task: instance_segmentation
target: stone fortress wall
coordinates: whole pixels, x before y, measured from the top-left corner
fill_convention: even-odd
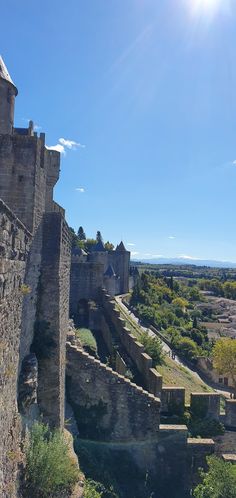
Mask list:
[[[34,411],[30,409],[37,406],[51,426],[64,427],[65,371],[65,346],[68,327],[69,305],[70,241],[69,230],[64,218],[64,210],[53,201],[53,188],[59,176],[60,154],[45,147],[45,135],[34,133],[32,121],[27,128],[14,128],[14,99],[17,91],[0,57],[0,199],[0,278],[0,387],[1,391],[0,414],[1,439],[0,446],[0,496],[7,498],[18,496],[18,487],[17,471],[21,458],[20,443],[22,430],[28,418],[32,418]]]
[[[160,425],[160,399],[149,393],[109,367],[82,350],[76,343],[72,333],[68,339],[67,346],[67,400],[73,411],[78,428],[78,432],[74,434],[87,451],[96,452],[102,464],[105,455],[109,455],[109,461],[120,462],[120,466],[123,459],[129,463],[131,475],[135,466],[136,477],[147,474],[161,498],[166,498],[170,496],[183,498],[189,496],[189,489],[198,472],[198,468],[205,465],[205,457],[214,451],[214,442],[209,439],[188,439],[188,431],[185,425]],[[139,478],[133,485],[133,491],[137,497],[143,496],[138,484]],[[173,487],[169,480],[172,479]]]
[[[183,387],[163,386],[162,377],[153,366],[153,362],[150,356],[144,353],[144,347],[130,331],[116,306],[116,301],[103,290],[100,293],[100,298],[102,305],[102,312],[97,320],[93,318],[91,328],[98,327],[101,332],[104,341],[111,354],[114,347],[114,343],[113,339],[115,331],[118,336],[123,347],[137,369],[141,377],[142,384],[148,391],[161,399],[161,403],[160,412],[167,415],[171,406],[171,411],[176,410],[176,415],[180,412],[184,412],[185,406],[185,390]],[[225,415],[221,415],[220,410],[220,394],[216,393],[191,393],[190,408],[191,413],[196,414],[199,412],[200,416],[213,419],[218,420],[224,423],[226,427],[232,428],[236,428],[236,400],[226,400],[225,411]],[[117,352],[116,370],[124,375],[128,368],[125,360],[120,357],[120,353]],[[90,311],[90,316],[93,311],[93,306]]]
[[[0,323],[0,423],[1,431],[0,454],[0,496],[9,496],[12,491],[12,484],[16,478],[19,454],[20,424],[20,419],[17,406],[18,374],[18,360],[17,355],[20,348],[22,303],[24,298],[23,287],[26,263],[31,243],[31,234],[7,206],[3,201],[0,201],[0,312],[1,316]]]
[[[89,258],[83,255],[71,260],[70,236],[63,209],[53,201],[53,188],[59,176],[60,156],[58,152],[48,150],[45,145],[45,135],[34,133],[32,121],[27,128],[14,128],[14,102],[17,91],[0,57],[0,199],[0,310],[1,314],[0,329],[0,420],[1,428],[0,455],[0,496],[7,498],[19,498],[17,472],[21,459],[20,442],[24,429],[40,412],[51,427],[64,428],[65,375],[66,365],[66,336],[69,329],[69,290],[71,286],[71,313],[77,312],[79,300],[96,299],[104,309],[103,321],[107,342],[112,348],[112,339],[109,335],[110,321],[116,331],[126,352],[135,364],[143,380],[146,391],[69,343],[68,348],[67,393],[80,429],[85,427],[89,412],[95,424],[94,440],[98,444],[100,433],[106,434],[103,443],[109,445],[109,452],[121,455],[129,453],[130,462],[135,462],[144,475],[149,471],[162,487],[160,498],[166,498],[170,479],[188,495],[185,477],[191,470],[194,475],[196,467],[213,448],[213,441],[200,441],[188,443],[186,426],[160,426],[160,395],[163,395],[161,378],[152,367],[152,360],[144,353],[143,348],[128,331],[105,292],[102,298],[100,292],[106,277],[108,288],[120,293],[127,292],[129,276],[129,254],[121,242],[116,251],[98,251]],[[117,368],[124,371],[126,367],[125,359],[119,354],[116,359]]]

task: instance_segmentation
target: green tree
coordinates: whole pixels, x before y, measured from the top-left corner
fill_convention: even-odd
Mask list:
[[[178,349],[186,358],[187,359],[191,361],[195,359],[198,355],[199,354],[199,350],[195,342],[191,339],[187,337],[182,337],[178,343],[177,347]]]
[[[198,485],[195,489],[193,494],[194,498],[236,498],[236,467],[230,463],[226,463],[222,460],[214,456],[207,457],[207,462],[209,467],[208,472],[201,472],[202,483]]]
[[[114,245],[108,241],[107,241],[104,246],[106,247],[104,248],[108,251],[110,251],[114,249]]]
[[[103,242],[103,239],[100,231],[97,231],[96,237],[96,241],[99,242]]]
[[[78,234],[78,239],[81,241],[85,241],[86,239],[86,235],[82,226],[80,226],[78,230],[77,236]]]
[[[144,332],[144,333],[141,334],[140,338],[140,342],[144,345],[145,351],[153,360],[155,366],[161,364],[163,360],[163,347],[161,342],[158,337],[153,337]]]
[[[236,340],[229,338],[220,338],[215,344],[213,348],[213,365],[216,370],[220,373],[231,377],[233,381],[235,394],[236,394]]]

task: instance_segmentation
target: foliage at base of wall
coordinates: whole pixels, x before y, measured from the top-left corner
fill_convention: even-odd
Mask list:
[[[168,416],[161,416],[161,423],[165,424],[176,425],[187,425],[189,433],[189,437],[194,437],[210,438],[219,435],[224,435],[225,431],[224,425],[220,422],[216,420],[209,418],[202,419],[197,417],[193,417],[187,409],[184,413],[181,413],[181,409],[177,406],[174,406],[174,411],[171,405]]]
[[[26,463],[23,482],[23,497],[26,498],[32,497],[37,498],[66,498],[70,496],[71,490],[80,477],[78,466],[70,457],[68,444],[65,439],[62,433],[58,430],[50,432],[48,426],[38,422],[35,422],[29,433],[25,446],[25,455]]]
[[[209,467],[208,472],[201,472],[202,483],[198,485],[195,489],[193,494],[194,498],[236,498],[236,466],[226,462],[213,456],[207,458],[207,462]]]
[[[97,356],[97,344],[96,340],[90,329],[84,328],[79,328],[81,329],[76,329],[75,333],[83,347],[86,352],[87,352],[93,356]]]
[[[199,419],[191,419],[189,424],[188,426],[190,433],[192,437],[196,437],[199,436],[203,438],[208,438],[219,435],[223,435],[225,433],[225,429],[223,424],[218,421],[213,419],[208,418],[203,420]]]
[[[104,485],[99,482],[93,481],[92,479],[88,479],[85,481],[84,494],[84,498],[116,498],[117,494],[116,496],[110,489],[110,491],[106,489]]]
[[[153,493],[154,490],[150,478],[144,467],[143,472],[137,466],[128,451],[120,450],[115,449],[112,445],[104,445],[97,442],[78,439],[75,443],[75,450],[79,458],[81,469],[87,477],[103,483],[102,484],[101,493],[102,498],[142,498],[159,497],[159,494]]]

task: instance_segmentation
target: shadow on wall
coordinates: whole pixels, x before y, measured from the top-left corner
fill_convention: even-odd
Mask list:
[[[85,299],[80,299],[77,306],[77,310],[76,314],[73,315],[72,318],[75,324],[76,328],[89,328],[89,305],[87,300]]]

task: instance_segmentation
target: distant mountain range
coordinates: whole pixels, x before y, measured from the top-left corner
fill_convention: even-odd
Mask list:
[[[184,265],[188,265],[203,266],[221,268],[236,268],[236,263],[228,262],[224,261],[206,260],[195,259],[187,258],[155,258],[151,259],[143,259],[141,260],[133,259],[134,262],[153,264],[157,264]]]

